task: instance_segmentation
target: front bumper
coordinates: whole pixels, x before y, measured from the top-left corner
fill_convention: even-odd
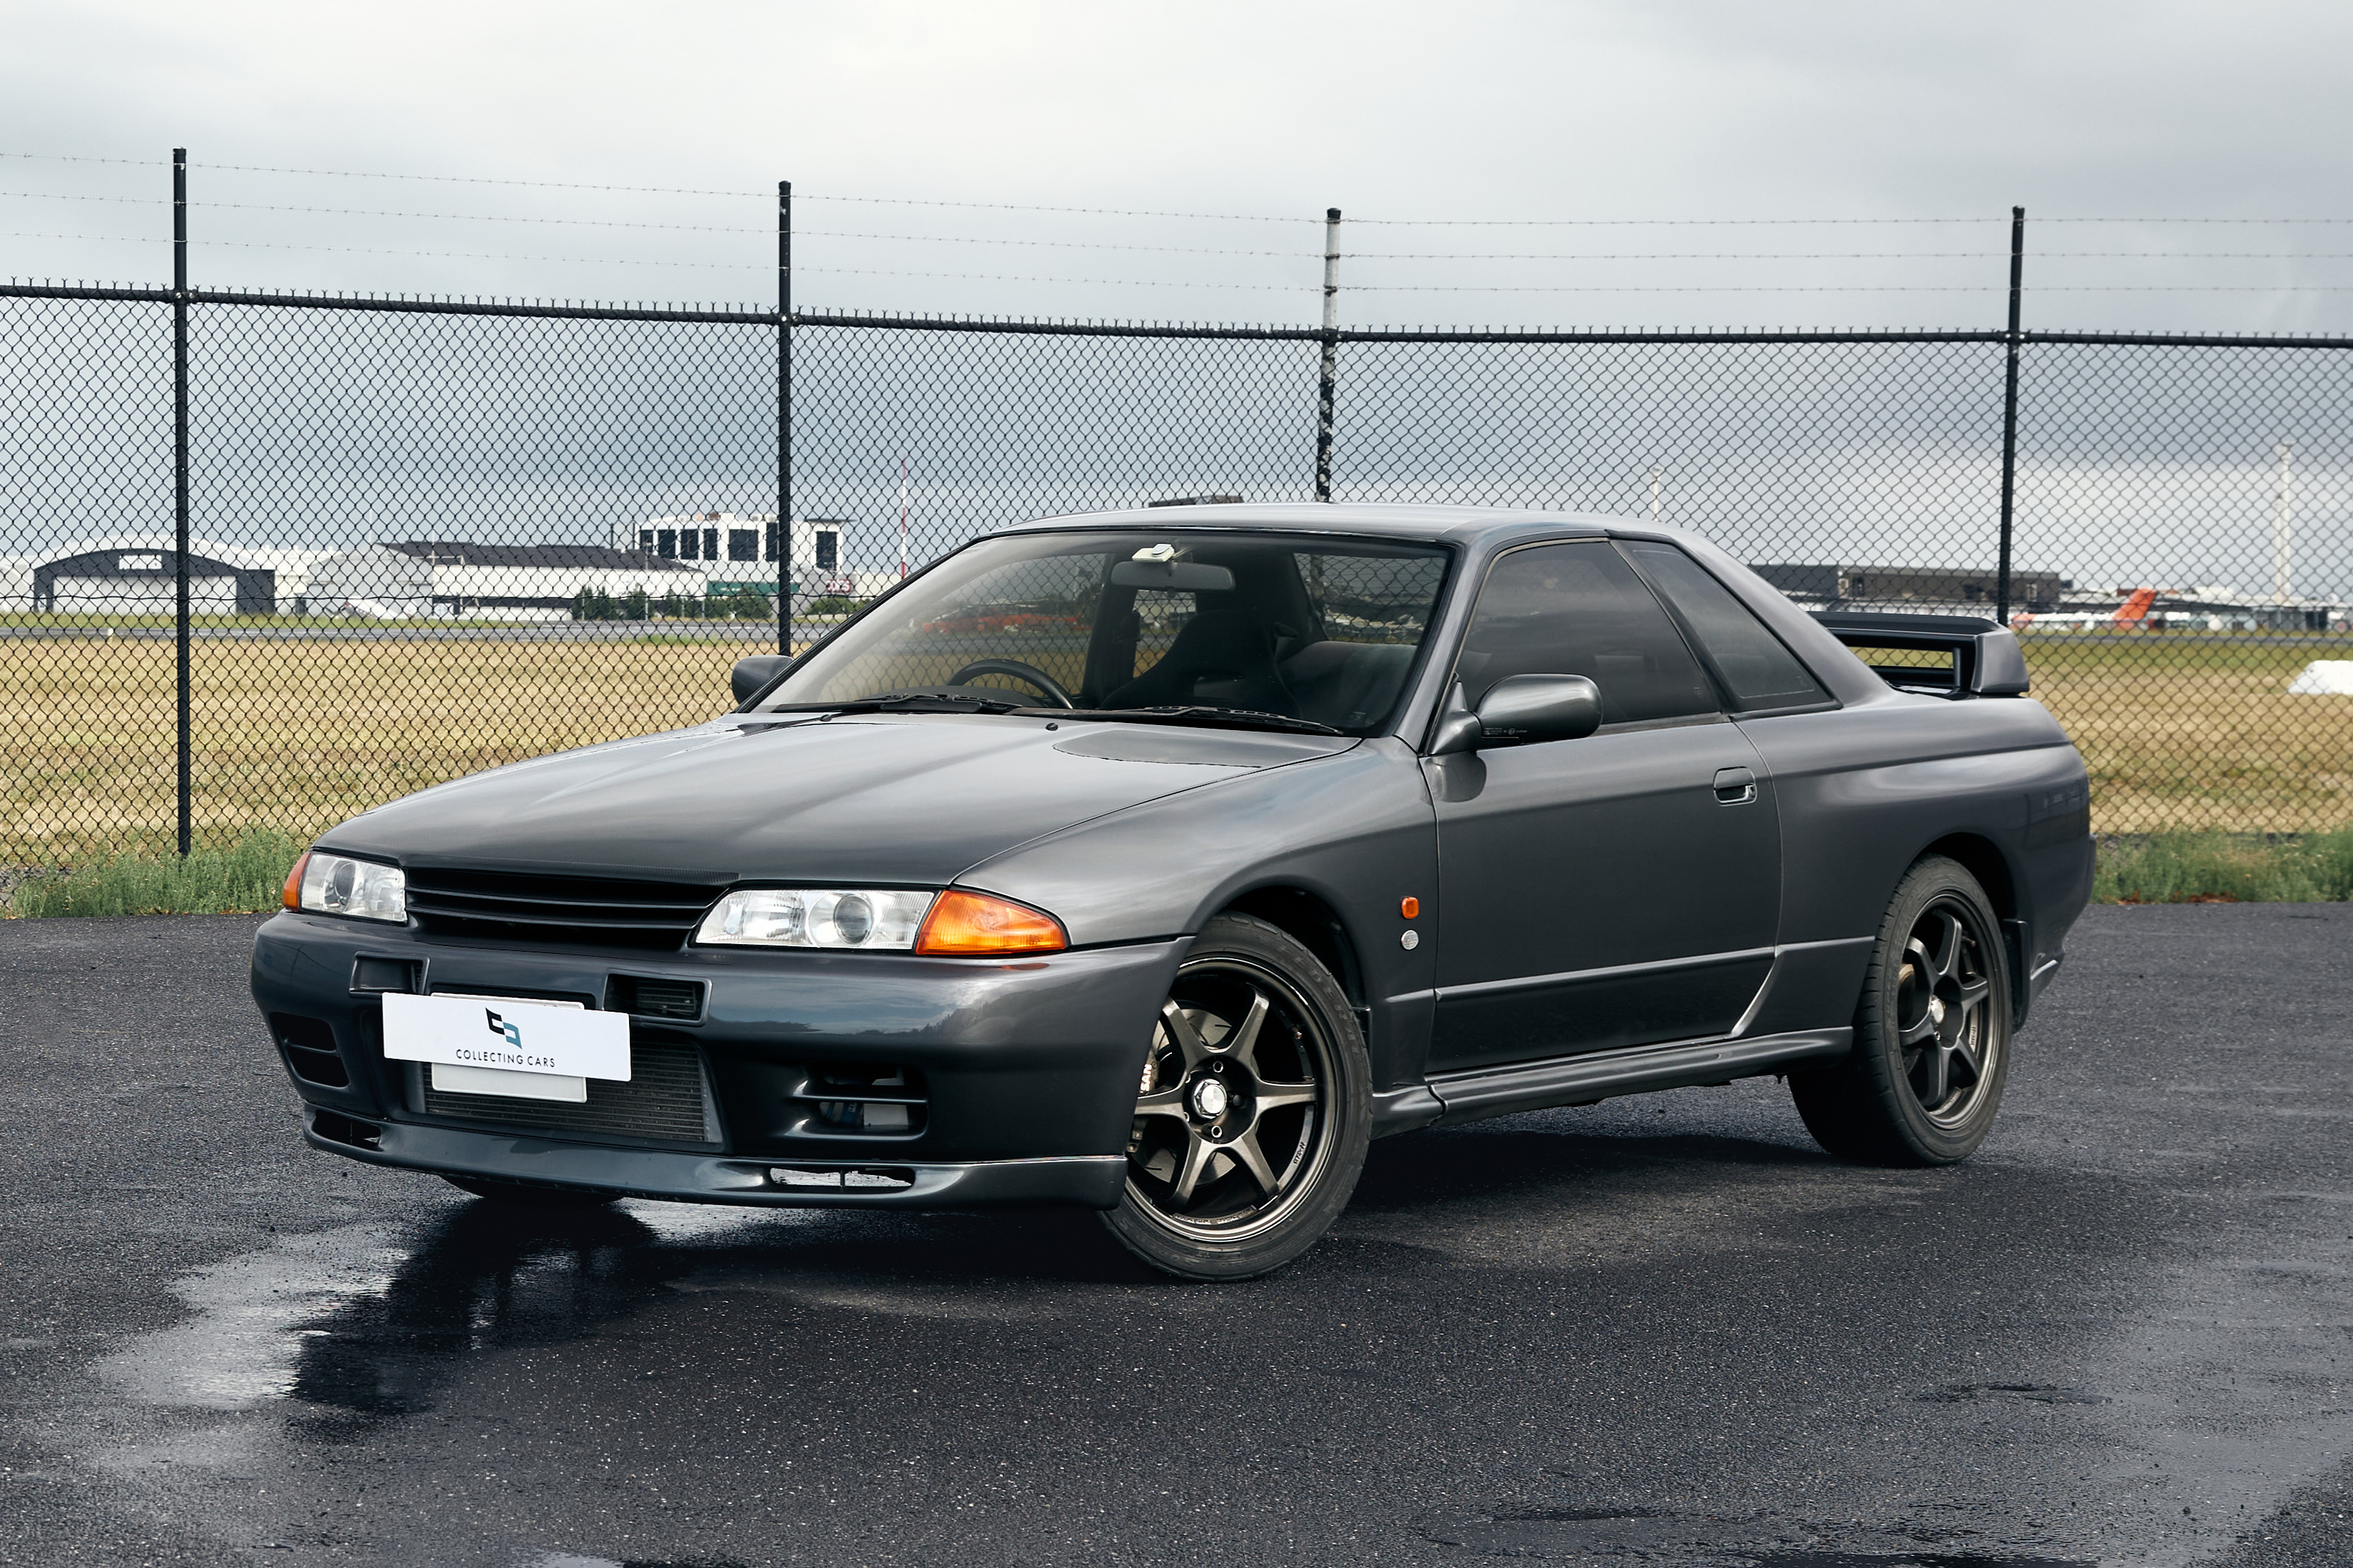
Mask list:
[[[737,949],[648,952],[427,938],[413,931],[290,912],[268,921],[256,937],[251,986],[306,1109],[306,1137],[317,1148],[385,1165],[690,1200],[762,1205],[917,1207],[1001,1203],[1115,1204],[1144,1053],[1186,944],[1184,939],[1002,961]],[[632,1015],[633,1079],[650,1086],[649,1052],[674,1068],[671,1093],[701,1095],[699,1112],[640,1130],[612,1121],[586,1130],[533,1121],[537,1110],[431,1092],[418,1066],[383,1057],[381,988],[393,974],[396,989],[574,999],[597,1008],[651,981],[697,984],[703,1003],[691,1019]],[[906,1129],[849,1132],[815,1120],[809,1086],[820,1066],[899,1068],[922,1089]],[[810,1186],[827,1172],[873,1173],[871,1186]]]
[[[796,1160],[786,1167],[769,1161],[591,1145],[444,1127],[393,1122],[377,1125],[311,1110],[304,1140],[313,1147],[375,1164],[446,1173],[483,1176],[557,1188],[587,1188],[660,1200],[786,1207],[828,1206],[907,1209],[1049,1205],[1110,1208],[1119,1203],[1125,1178],[1124,1156],[1064,1156],[938,1164],[902,1164],[886,1158],[842,1166]],[[802,1175],[873,1172],[906,1184],[875,1189],[782,1185],[774,1173],[783,1168]]]

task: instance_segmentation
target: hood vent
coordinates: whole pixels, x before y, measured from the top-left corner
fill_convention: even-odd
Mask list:
[[[723,889],[704,885],[468,870],[409,869],[406,873],[407,908],[423,930],[431,934],[531,942],[566,946],[586,945],[658,950],[678,950]]]

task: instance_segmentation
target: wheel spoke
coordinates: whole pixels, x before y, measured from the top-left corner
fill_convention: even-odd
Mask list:
[[[1968,1031],[1965,1030],[1955,1040],[1951,1054],[1958,1058],[1961,1063],[1968,1070],[1968,1081],[1972,1085],[1983,1079],[1982,1060],[1977,1048],[1968,1037]]]
[[[1171,1188],[1171,1201],[1178,1207],[1189,1206],[1197,1188],[1219,1150],[1198,1136],[1188,1131],[1184,1160]]]
[[[1278,1183],[1257,1141],[1257,1135],[1254,1130],[1223,1147],[1237,1159],[1259,1187],[1262,1194],[1271,1197],[1276,1194]]]
[[[1317,1086],[1313,1083],[1262,1083],[1254,1091],[1256,1108],[1261,1115],[1268,1110],[1286,1106],[1313,1103],[1317,1099]]]
[[[1255,1077],[1258,1071],[1254,1055],[1261,1027],[1271,1010],[1271,1002],[1264,993],[1252,988],[1250,1002],[1246,1016],[1221,1045],[1221,1049],[1247,1065]]]
[[[1911,1047],[1926,1042],[1934,1042],[1938,1031],[1937,1025],[1933,1014],[1924,1010],[1920,1019],[1913,1025],[1901,1030],[1899,1043],[1905,1047]]]
[[[1134,1115],[1140,1116],[1166,1116],[1183,1119],[1187,1114],[1182,1086],[1141,1096],[1136,1104]]]
[[[1950,1052],[1937,1046],[1931,1046],[1923,1054],[1920,1067],[1925,1072],[1927,1082],[1917,1090],[1923,1108],[1932,1110],[1946,1099],[1948,1092]]]
[[[1178,1050],[1186,1066],[1191,1068],[1207,1059],[1212,1053],[1196,1027],[1174,998],[1165,1001],[1161,1013],[1162,1024]]]
[[[1965,1012],[1973,1011],[1986,1001],[1990,992],[1990,984],[1988,980],[1963,981],[1958,993],[1958,1007]]]
[[[1948,910],[1939,910],[1937,914],[1938,934],[1934,969],[1935,977],[1939,980],[1956,978],[1966,950],[1965,932],[1959,918]]]

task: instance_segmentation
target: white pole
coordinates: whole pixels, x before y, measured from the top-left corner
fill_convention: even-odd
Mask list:
[[[2282,443],[2275,447],[2280,465],[2274,521],[2273,553],[2274,598],[2279,604],[2285,605],[2291,600],[2291,507],[2290,466],[2292,445]]]
[[[908,549],[908,501],[907,460],[902,455],[902,481],[900,494],[900,527],[899,575],[902,580],[906,578],[909,570]]]
[[[1661,502],[1662,468],[1655,467],[1650,470],[1650,518],[1654,526],[1661,521]]]
[[[1341,211],[1337,207],[1327,209],[1321,326],[1327,333],[1338,326],[1338,306]]]

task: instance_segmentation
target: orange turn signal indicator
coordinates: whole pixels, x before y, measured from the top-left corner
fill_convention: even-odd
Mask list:
[[[297,859],[286,878],[281,893],[281,904],[286,910],[300,910],[300,893],[302,879],[312,852],[306,849]]]
[[[1400,913],[1403,918],[1409,920],[1418,917],[1420,907],[1419,898],[1408,896],[1401,900]]]
[[[985,956],[1010,953],[1060,951],[1068,947],[1067,934],[1058,921],[1039,910],[992,895],[951,889],[934,901],[917,935],[913,948],[917,954],[952,956]]]

